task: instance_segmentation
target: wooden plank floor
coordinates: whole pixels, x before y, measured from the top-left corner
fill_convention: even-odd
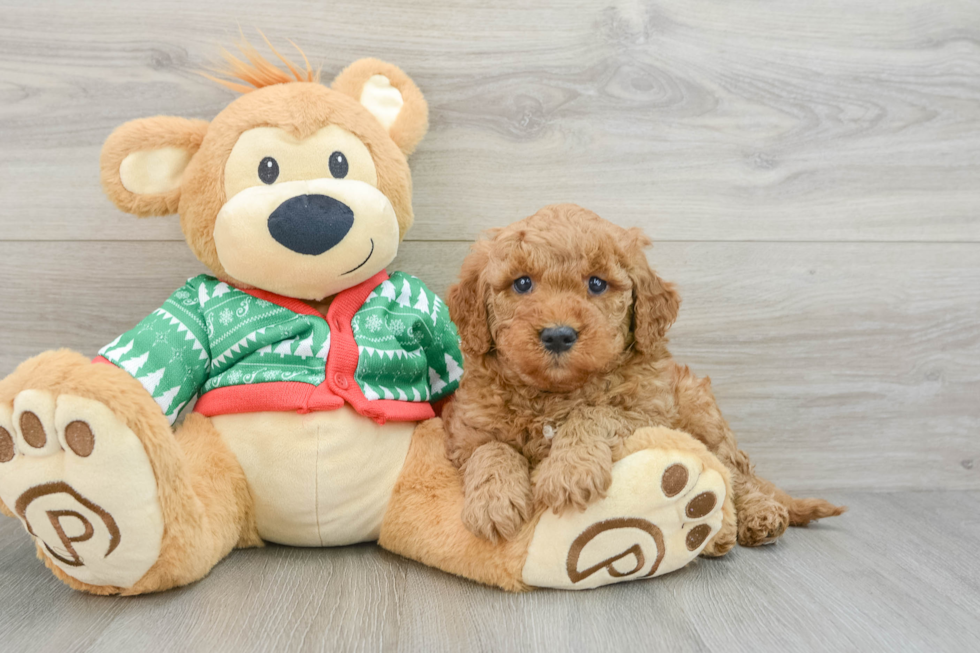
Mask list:
[[[843,518],[792,532],[775,545],[761,549],[737,549],[721,560],[705,560],[661,578],[580,593],[541,591],[517,596],[485,588],[399,558],[368,545],[336,549],[297,549],[278,547],[235,552],[206,579],[186,588],[158,595],[123,599],[85,596],[67,589],[43,568],[16,521],[0,520],[0,631],[5,651],[128,651],[151,650],[239,651],[575,651],[598,650],[631,651],[906,651],[975,652],[980,623],[980,564],[974,552],[980,536],[979,492],[961,492],[839,493],[830,497],[852,508]]]
[[[969,1],[719,0],[494,0],[294,0],[0,1],[0,377],[29,355],[64,345],[91,354],[158,306],[181,281],[203,270],[184,245],[176,218],[136,220],[114,209],[98,188],[98,148],[112,129],[127,120],[161,113],[211,119],[234,95],[197,75],[244,30],[261,27],[277,45],[294,38],[328,79],[357,57],[376,56],[398,63],[417,81],[431,104],[431,131],[412,159],[417,220],[396,264],[443,293],[479,231],[518,219],[553,201],[576,201],[625,226],[640,226],[657,242],[650,259],[665,278],[678,282],[685,302],[671,336],[675,356],[712,380],[720,405],[762,473],[790,489],[814,491],[851,506],[852,512],[762,550],[737,550],[723,561],[705,561],[662,579],[581,594],[545,592],[515,597],[470,584],[364,546],[333,550],[269,549],[236,553],[205,580],[181,591],[129,600],[90,598],[67,590],[40,566],[17,522],[0,518],[0,650],[463,650],[974,651],[980,628],[980,569],[976,560],[980,484],[980,11]]]

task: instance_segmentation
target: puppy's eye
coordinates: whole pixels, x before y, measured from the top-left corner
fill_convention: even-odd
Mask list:
[[[280,173],[279,165],[275,159],[271,157],[264,157],[261,161],[258,167],[258,176],[263,183],[270,185],[274,183],[278,177]]]
[[[520,294],[525,294],[531,291],[533,287],[533,283],[530,277],[526,276],[522,276],[514,281],[513,284],[514,291]]]
[[[588,288],[590,293],[594,295],[599,295],[603,293],[607,290],[608,285],[606,281],[596,276],[591,276],[588,281]]]
[[[331,175],[335,178],[340,179],[347,176],[349,169],[349,164],[344,154],[339,151],[335,151],[330,155],[329,162],[329,167]]]

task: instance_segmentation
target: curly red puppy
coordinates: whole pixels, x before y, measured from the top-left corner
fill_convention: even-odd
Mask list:
[[[548,206],[531,217],[490,233],[489,239],[477,242],[463,265],[459,282],[449,290],[447,304],[459,329],[467,369],[454,401],[445,409],[448,454],[464,475],[463,521],[473,533],[492,540],[513,537],[538,505],[560,512],[570,508],[581,509],[607,492],[618,445],[640,427],[663,426],[685,431],[704,443],[731,471],[740,545],[753,546],[775,541],[789,525],[804,525],[814,519],[841,514],[845,510],[820,499],[794,499],[755,473],[715,403],[708,379],[699,379],[671,358],[665,334],[676,318],[681,300],[673,285],[660,279],[649,266],[643,250],[651,243],[638,229],[625,230],[576,205]],[[720,556],[734,545],[734,533],[720,533],[704,553]]]

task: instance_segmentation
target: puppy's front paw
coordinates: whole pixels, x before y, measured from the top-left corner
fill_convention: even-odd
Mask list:
[[[515,537],[529,518],[532,510],[532,499],[529,486],[519,487],[508,487],[498,484],[493,491],[483,492],[466,497],[462,513],[462,520],[465,527],[477,536],[495,543],[501,539],[508,540]]]
[[[591,503],[604,497],[612,481],[611,465],[595,460],[572,460],[554,453],[539,465],[534,482],[534,491],[535,503],[540,506],[548,507],[557,514],[561,514],[571,507],[581,512]]]

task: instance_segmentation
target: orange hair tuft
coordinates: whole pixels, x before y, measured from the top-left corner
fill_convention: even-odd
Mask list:
[[[224,68],[212,68],[211,72],[246,83],[240,83],[201,72],[201,75],[227,88],[244,94],[263,87],[290,82],[319,82],[320,70],[313,71],[305,54],[293,41],[289,41],[302,57],[305,65],[305,71],[301,69],[277,51],[270,41],[261,31],[257,30],[268,47],[288,69],[288,73],[267,59],[243,37],[237,47],[246,60],[241,59],[222,47],[222,55],[226,64]]]

